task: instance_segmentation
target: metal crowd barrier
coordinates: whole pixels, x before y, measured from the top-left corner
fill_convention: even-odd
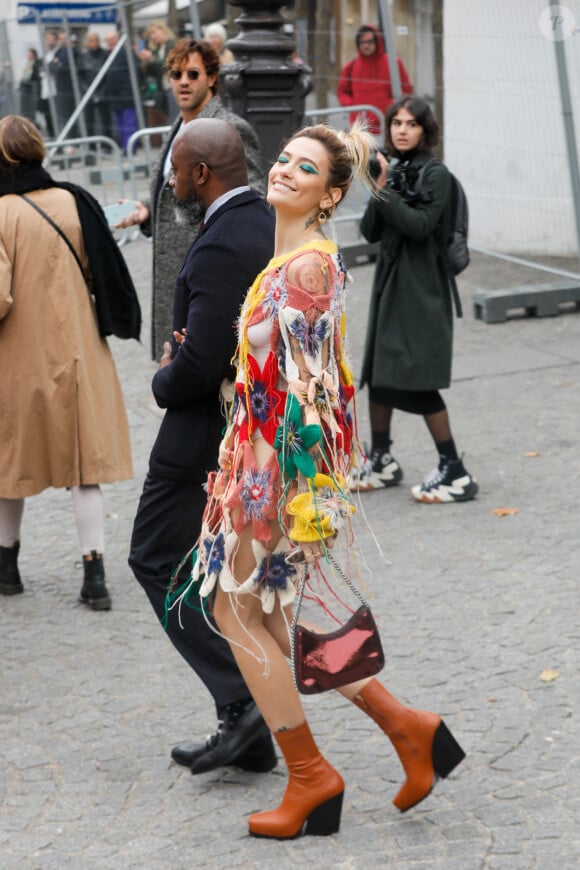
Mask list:
[[[49,140],[45,142],[47,156],[44,165],[48,172],[57,180],[64,180],[78,184],[86,189],[104,206],[115,203],[120,199],[129,198],[128,189],[132,174],[123,162],[123,152],[117,143],[109,137],[99,136],[78,137],[55,141]],[[114,232],[117,241],[120,246],[131,240],[135,230],[123,230]]]
[[[144,199],[148,192],[151,155],[148,162],[137,162],[132,154],[132,159],[126,158],[116,141],[105,136],[82,136],[77,138],[45,142],[47,156],[44,165],[48,172],[57,180],[74,182],[87,189],[103,207],[115,203],[121,199]],[[119,247],[139,237],[139,227],[130,227],[124,230],[113,230]],[[139,175],[145,180],[140,193],[137,188]]]
[[[131,189],[131,195],[133,199],[143,199],[138,188],[138,175],[141,171],[146,177],[150,178],[153,165],[158,153],[158,146],[153,146],[151,139],[162,139],[171,129],[171,125],[143,128],[133,133],[127,142],[126,153],[130,175]],[[137,156],[140,152],[140,162],[137,162]]]

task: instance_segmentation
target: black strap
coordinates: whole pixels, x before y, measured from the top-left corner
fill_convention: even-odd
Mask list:
[[[85,273],[79,257],[77,253],[69,239],[59,226],[55,223],[47,213],[31,199],[23,194],[19,195],[42,216],[57,232],[65,242],[69,248],[75,259],[85,282],[87,281]]]
[[[462,305],[455,276],[450,272],[448,272],[448,276],[456,311],[456,315],[459,319],[463,317],[463,312]]]

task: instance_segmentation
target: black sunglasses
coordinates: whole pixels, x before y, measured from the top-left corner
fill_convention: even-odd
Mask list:
[[[169,72],[169,77],[174,81],[181,80],[181,79],[185,73],[190,81],[196,81],[201,74],[199,70],[194,70],[190,69],[186,70],[171,69]]]

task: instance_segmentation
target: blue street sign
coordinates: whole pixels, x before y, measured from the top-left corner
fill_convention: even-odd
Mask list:
[[[37,20],[36,13],[38,13],[42,24],[57,24],[61,22],[65,13],[70,23],[87,24],[99,24],[116,23],[116,6],[105,6],[101,3],[36,2],[17,3],[19,24],[34,24]]]

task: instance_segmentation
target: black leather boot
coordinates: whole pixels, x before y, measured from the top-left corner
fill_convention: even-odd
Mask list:
[[[92,609],[96,611],[107,610],[111,610],[111,600],[105,582],[105,576],[102,556],[95,551],[92,551],[88,556],[83,556],[84,580],[79,597],[79,602],[86,604]]]
[[[194,775],[227,766],[236,766],[251,772],[267,772],[276,767],[278,762],[272,738],[253,700],[228,705],[219,710],[219,722],[217,731],[202,742],[180,744],[174,747],[171,753],[173,760],[182,765],[190,767]]]
[[[23,592],[23,588],[18,568],[17,561],[20,545],[19,541],[12,547],[4,547],[0,546],[0,594],[7,595],[15,595]]]

